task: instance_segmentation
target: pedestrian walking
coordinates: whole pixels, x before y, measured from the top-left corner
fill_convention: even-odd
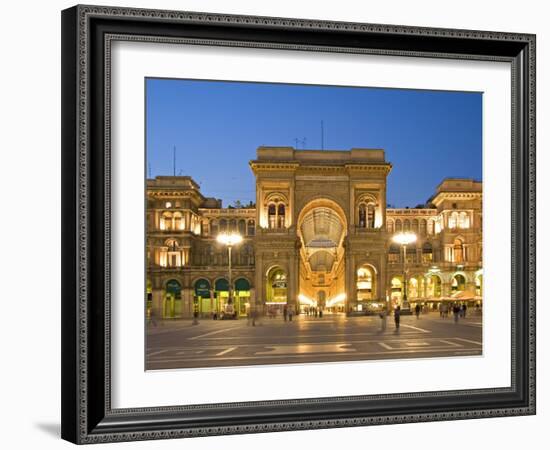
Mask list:
[[[456,303],[453,307],[454,322],[455,324],[458,323],[459,316],[460,312],[460,308]]]
[[[462,307],[463,311],[463,315],[462,313],[463,318],[466,318],[467,307],[468,306],[464,303]]]
[[[394,312],[394,318],[396,331],[398,331],[400,326],[400,320],[401,310],[400,306],[397,306]]]
[[[289,321],[292,321],[293,313],[293,308],[291,307],[290,309],[289,307],[288,314]]]
[[[415,314],[417,319],[419,319],[420,312],[421,308],[419,304],[417,303],[415,307]]]

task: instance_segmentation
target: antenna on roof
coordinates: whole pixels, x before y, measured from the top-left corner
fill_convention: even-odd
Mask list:
[[[174,146],[173,149],[173,176],[176,176],[176,146]]]
[[[299,138],[298,140],[298,138],[294,138],[295,146],[296,149],[298,149]]]
[[[321,149],[324,150],[324,122],[325,121],[321,120]]]

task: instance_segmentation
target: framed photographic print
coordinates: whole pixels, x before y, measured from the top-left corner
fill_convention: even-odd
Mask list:
[[[76,6],[62,12],[62,183],[63,187],[62,350],[62,437],[76,444],[535,414],[535,35],[91,6]]]

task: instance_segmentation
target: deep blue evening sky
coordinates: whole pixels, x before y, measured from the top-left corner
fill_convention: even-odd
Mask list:
[[[295,138],[306,139],[305,149],[321,149],[321,121],[324,121],[324,149],[329,150],[346,150],[352,148],[383,148],[393,168],[388,178],[387,202],[397,207],[414,206],[427,200],[444,177],[467,177],[482,180],[482,94],[455,92],[249,83],[151,79],[146,80],[147,159],[151,175],[173,175],[172,153],[175,145],[177,154],[176,174],[190,175],[200,184],[203,195],[223,199],[224,207],[238,200],[244,203],[255,200],[255,180],[247,162],[255,158],[257,146],[296,146]],[[304,148],[300,141],[297,148]]]

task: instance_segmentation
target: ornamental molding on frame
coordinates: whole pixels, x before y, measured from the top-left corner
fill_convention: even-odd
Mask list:
[[[342,22],[187,12],[80,5],[78,9],[77,132],[78,145],[77,172],[78,202],[77,241],[78,342],[78,358],[77,387],[79,443],[116,442],[120,441],[266,432],[324,428],[451,420],[533,414],[535,410],[535,251],[535,71],[536,40],[535,35],[497,32]],[[287,29],[318,30],[429,36],[468,39],[479,39],[529,43],[528,61],[530,77],[526,82],[529,89],[527,99],[530,115],[527,126],[528,202],[529,206],[528,227],[528,299],[528,366],[529,399],[527,407],[503,409],[483,409],[466,411],[318,420],[204,428],[174,429],[113,434],[89,434],[87,421],[88,349],[88,267],[89,237],[88,233],[89,209],[88,124],[89,88],[88,84],[89,38],[88,22],[90,18],[102,16],[170,21],[177,23],[226,24]],[[106,416],[114,416],[127,413],[164,412],[179,412],[188,410],[192,406],[176,406],[109,410]],[[263,43],[257,43],[258,48],[305,49],[322,51],[351,51],[347,48],[314,47]],[[193,40],[131,36],[122,36],[123,40],[151,42],[180,42],[194,43]],[[427,56],[422,52],[383,51],[354,48],[351,52],[394,55]],[[251,402],[255,405],[290,405],[303,403],[304,399],[262,402]],[[415,398],[419,393],[370,395],[369,398]],[[305,399],[310,404],[343,400],[348,397]],[[455,55],[443,53],[430,53],[431,57],[452,57],[458,59],[473,59],[468,55]],[[248,43],[218,41],[217,45],[254,46]],[[510,58],[487,56],[486,60],[510,62]],[[437,391],[431,395],[459,395],[454,391]],[[509,392],[508,388],[490,388],[483,392]],[[224,405],[196,405],[192,408],[207,409]],[[467,394],[474,395],[479,392],[461,391],[461,395]],[[231,406],[247,406],[251,403],[236,403]],[[106,401],[110,405],[110,392],[106,392]],[[107,45],[106,55],[110,58],[110,49]],[[204,44],[205,40],[195,40],[197,44]],[[106,286],[111,281],[106,273]],[[109,173],[104,182],[110,183]],[[106,139],[110,139],[108,126]],[[106,230],[110,226],[106,217]],[[110,86],[105,90],[110,94]],[[110,319],[107,311],[106,320]]]

